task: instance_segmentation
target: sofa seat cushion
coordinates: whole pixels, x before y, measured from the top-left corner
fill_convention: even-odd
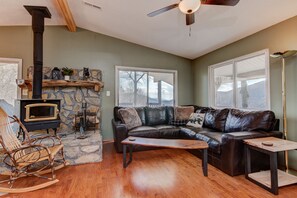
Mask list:
[[[207,142],[209,146],[209,150],[212,152],[219,154],[221,153],[221,138],[223,134],[224,133],[218,132],[216,132],[210,129],[204,128],[197,128],[191,127],[193,128],[188,127],[186,128],[181,128],[180,132],[183,137],[186,138],[195,139]]]
[[[231,109],[229,112],[227,119],[225,128],[225,132],[249,131],[272,131],[274,127],[275,121],[275,116],[273,112],[271,111],[243,111],[236,109]]]
[[[160,136],[160,138],[178,138],[180,133],[180,128],[175,126],[169,125],[158,125],[153,127],[155,127],[155,128],[159,130]]]
[[[180,128],[178,127],[173,126],[169,125],[159,125],[155,126],[141,126],[133,129],[128,132],[128,135],[131,136],[141,137],[154,138],[178,138],[180,134]]]
[[[159,130],[157,128],[149,126],[139,126],[141,127],[137,127],[129,131],[128,130],[128,135],[131,136],[142,137],[159,138],[160,134]]]

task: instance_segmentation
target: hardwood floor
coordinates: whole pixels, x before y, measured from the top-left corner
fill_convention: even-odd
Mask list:
[[[174,197],[181,198],[194,197],[221,198],[238,197],[243,198],[247,197],[258,198],[258,197],[265,198],[275,197],[274,195],[252,183],[245,179],[244,176],[231,177],[227,175],[210,165],[208,167],[208,177],[203,176],[200,159],[183,150],[167,149],[138,152],[134,153],[133,162],[128,166],[126,170],[122,168],[122,155],[115,152],[112,143],[104,144],[104,151],[103,162],[76,166],[70,166],[64,169],[57,171],[57,178],[61,181],[56,184],[47,188],[29,193],[19,194],[11,194],[2,197],[20,197],[24,198],[57,197],[74,197],[72,198],[87,197],[116,198],[128,197]],[[278,197],[297,198],[297,185],[293,185],[286,187],[280,188]],[[22,185],[36,183],[36,178],[28,178],[21,181]]]

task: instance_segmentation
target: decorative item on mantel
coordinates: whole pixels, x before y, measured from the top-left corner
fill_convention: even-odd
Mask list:
[[[67,67],[63,67],[65,68],[62,68],[62,73],[64,77],[65,80],[68,81],[70,80],[70,77],[73,73],[73,69]]]
[[[90,75],[89,68],[83,68],[83,80],[87,80],[88,79]]]
[[[61,78],[61,72],[59,68],[55,67],[54,67],[51,72],[51,79],[56,80],[60,80]]]

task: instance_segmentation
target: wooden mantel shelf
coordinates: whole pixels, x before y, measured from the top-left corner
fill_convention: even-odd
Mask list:
[[[87,87],[92,88],[95,90],[93,91],[99,92],[104,86],[103,82],[95,81],[79,80],[75,81],[57,80],[43,80],[42,85],[42,87]],[[18,86],[22,88],[23,88],[27,87],[30,92],[32,89],[32,80],[25,80],[24,84]]]

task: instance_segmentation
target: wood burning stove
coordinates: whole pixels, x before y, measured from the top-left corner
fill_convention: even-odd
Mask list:
[[[60,100],[54,99],[21,99],[16,101],[16,109],[18,109],[17,115],[28,131],[40,130],[45,129],[48,131],[48,129],[52,129],[56,132],[56,131],[60,124],[60,120],[58,112],[60,111]]]

